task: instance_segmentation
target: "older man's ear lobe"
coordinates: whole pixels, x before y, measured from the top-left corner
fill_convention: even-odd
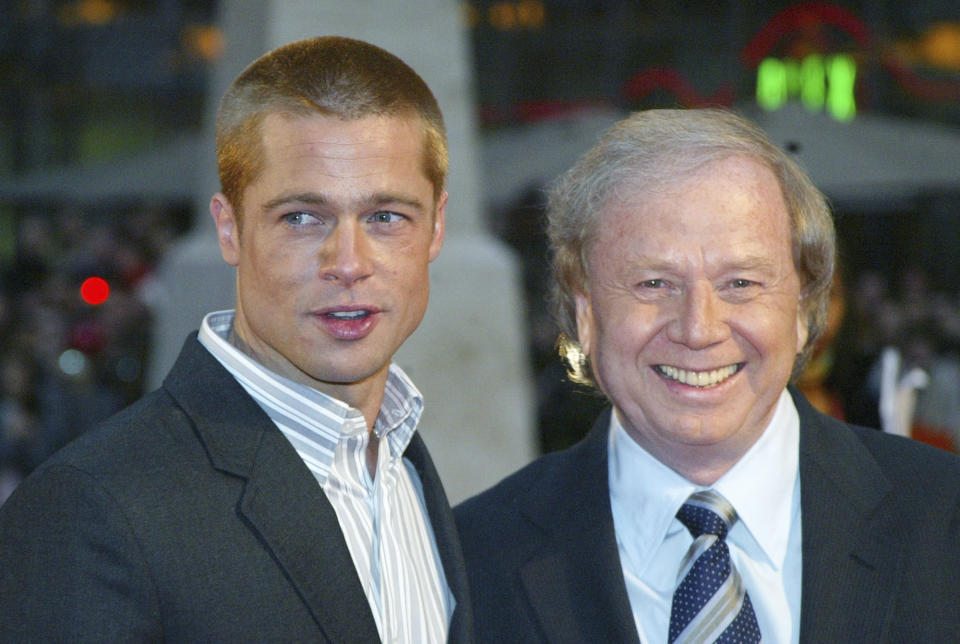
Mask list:
[[[577,293],[575,296],[575,309],[577,329],[577,337],[582,353],[586,356],[590,355],[592,347],[593,323],[593,314],[589,296],[584,293]]]
[[[209,209],[216,227],[218,240],[222,256],[225,262],[233,266],[237,265],[239,261],[239,230],[238,225],[233,207],[222,193],[218,193],[211,198]]]
[[[802,353],[806,347],[807,341],[809,337],[808,310],[806,306],[807,300],[805,295],[801,293],[798,298],[797,319],[797,339],[796,354],[798,355]]]
[[[807,341],[809,337],[809,331],[806,314],[802,310],[798,312],[797,327],[797,344],[796,353],[798,354],[802,353],[806,346]]]

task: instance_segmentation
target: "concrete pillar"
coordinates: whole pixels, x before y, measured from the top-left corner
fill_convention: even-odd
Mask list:
[[[170,253],[159,273],[154,357],[151,366],[151,385],[157,385],[171,365],[187,333],[196,328],[205,312],[234,306],[235,273],[220,257],[206,202],[218,188],[214,159],[213,118],[217,102],[233,78],[253,59],[272,48],[294,40],[319,35],[342,35],[372,42],[396,54],[421,74],[438,98],[448,129],[451,161],[446,245],[431,269],[431,300],[425,320],[395,358],[424,392],[426,408],[421,427],[453,503],[487,487],[534,457],[533,395],[522,329],[523,304],[519,286],[519,271],[514,257],[485,231],[482,219],[468,43],[454,0],[222,0],[220,21],[228,47],[212,76],[202,170],[198,173],[196,229]]]

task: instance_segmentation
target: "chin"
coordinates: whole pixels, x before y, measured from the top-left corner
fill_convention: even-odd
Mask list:
[[[701,445],[705,446],[714,445],[725,441],[739,433],[739,425],[735,426],[729,423],[719,424],[713,419],[700,420],[686,418],[667,422],[666,426],[674,428],[671,433],[681,442],[692,446]]]

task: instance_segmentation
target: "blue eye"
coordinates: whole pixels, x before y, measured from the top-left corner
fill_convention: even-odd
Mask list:
[[[397,213],[389,211],[378,211],[370,216],[369,221],[372,223],[394,223],[401,220],[403,216]]]
[[[295,226],[300,226],[311,223],[316,220],[316,217],[306,212],[293,212],[283,216],[283,220],[288,224]]]

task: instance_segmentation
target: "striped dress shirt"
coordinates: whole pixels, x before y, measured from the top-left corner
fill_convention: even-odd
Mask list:
[[[311,471],[335,511],[383,642],[445,642],[455,602],[449,590],[424,502],[422,484],[413,465],[402,456],[416,429],[423,407],[422,395],[399,367],[391,364],[383,402],[373,431],[379,439],[376,475],[371,477],[366,464],[366,451],[370,438],[362,412],[338,400],[268,370],[227,341],[235,311],[220,311],[206,315],[197,337],[213,356],[229,371],[275,423]]]

